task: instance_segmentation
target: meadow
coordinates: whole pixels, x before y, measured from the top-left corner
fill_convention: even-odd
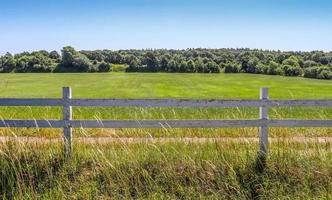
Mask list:
[[[44,98],[61,97],[63,86],[71,86],[74,98],[178,98],[235,99],[243,98],[258,99],[259,95],[259,88],[267,86],[270,90],[270,98],[295,99],[321,99],[332,98],[332,81],[277,76],[242,74],[192,74],[136,73],[61,74],[0,74],[0,90],[2,98],[10,97],[35,98],[46,97]],[[102,108],[86,108],[74,107],[73,118],[78,119],[249,119],[258,118],[258,108],[126,108],[122,107]],[[114,131],[102,130],[76,130],[75,136],[87,135],[92,136],[110,136],[116,132],[116,136],[153,136],[157,137],[164,136],[202,136],[207,137],[230,136],[257,136],[257,129],[252,128],[240,129],[174,129],[170,130],[154,129],[137,130],[127,129],[119,129]],[[14,107],[0,107],[0,118],[13,119],[60,119],[62,115],[62,108]],[[292,108],[270,108],[270,118],[285,119],[332,119],[332,108],[308,108],[294,107]],[[322,136],[330,135],[331,131],[327,129],[296,129],[272,128],[272,135],[282,136],[289,135],[299,135]],[[62,134],[60,130],[35,130],[17,129],[14,134],[23,135],[34,135],[38,134],[57,137]],[[2,130],[2,134],[12,134],[7,131]]]
[[[270,151],[265,163],[257,157],[258,146],[257,142],[212,142],[202,143],[173,141],[169,142],[133,143],[120,142],[98,143],[85,143],[74,139],[74,154],[69,158],[64,156],[62,142],[50,142],[49,138],[61,138],[63,130],[53,129],[19,129],[7,128],[0,130],[0,136],[18,136],[43,137],[44,142],[25,143],[14,137],[8,141],[0,143],[0,199],[332,199],[332,146],[330,142],[317,143],[288,140],[293,136],[303,136],[313,138],[320,136],[331,137],[332,130],[328,128],[271,128],[270,136],[278,139],[270,145]],[[72,86],[73,97],[100,98],[199,98],[218,99],[243,98],[258,99],[260,87],[270,87],[270,98],[297,99],[323,99],[332,98],[332,81],[262,75],[240,74],[175,74],[153,73],[104,73],[100,74],[0,74],[0,98],[13,97],[61,97],[62,86]],[[148,108],[79,108],[74,108],[74,119],[215,119],[258,118],[258,109],[240,108]],[[74,137],[167,137],[177,138],[190,137],[204,138],[209,137],[258,137],[258,128],[235,128],[231,129],[75,129]],[[21,107],[1,107],[0,112],[1,119],[61,119],[61,108]],[[270,108],[270,118],[331,119],[332,109],[328,108]]]
[[[74,97],[105,98],[215,98],[219,99],[230,98],[259,98],[259,88],[264,87],[270,88],[270,98],[303,98],[307,99],[324,98],[332,98],[331,85],[332,87],[332,81],[308,79],[297,77],[292,77],[246,74],[201,74],[179,73],[79,73],[69,74],[71,73],[37,74],[25,73],[23,74],[0,74],[0,90],[2,98],[9,97],[61,97],[61,89],[64,85],[72,87]]]

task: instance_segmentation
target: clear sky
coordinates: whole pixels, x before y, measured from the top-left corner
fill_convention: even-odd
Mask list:
[[[8,51],[15,53],[20,52],[44,49],[49,50],[60,50],[63,46],[70,45],[80,50],[85,49],[91,49],[166,48],[182,49],[196,47],[214,48],[243,47],[265,49],[296,50],[319,50],[332,51],[332,0],[326,0],[88,0],[0,0],[0,53],[2,54]]]

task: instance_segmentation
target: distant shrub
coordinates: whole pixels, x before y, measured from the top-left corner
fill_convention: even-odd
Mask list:
[[[283,65],[282,68],[283,75],[288,76],[299,76],[301,75],[303,71],[301,67],[297,66],[285,65]]]
[[[267,73],[267,74],[272,75],[282,74],[282,71],[279,64],[273,61],[270,61],[268,66]]]
[[[110,72],[111,70],[111,64],[105,62],[101,62],[98,66],[98,71],[101,72]]]
[[[183,61],[180,62],[179,68],[179,72],[182,72],[180,73],[185,72],[186,72],[186,70],[188,66],[187,62],[183,60]]]
[[[318,77],[316,78],[323,79],[331,79],[332,77],[332,72],[330,67],[328,66],[320,66],[322,67],[318,67]]]
[[[61,58],[59,53],[56,51],[51,51],[49,54],[49,58],[56,60],[59,60]]]
[[[258,69],[259,61],[255,56],[254,58],[250,59],[246,65],[246,67],[244,71],[244,72],[251,73],[259,73],[257,72],[261,69]]]
[[[258,63],[255,73],[262,74],[269,74],[267,73],[268,71],[268,66],[262,63]]]
[[[195,72],[195,62],[193,60],[189,60],[187,64],[187,67],[186,72],[193,73],[191,72]]]
[[[317,78],[318,76],[318,67],[310,67],[305,69],[304,70],[304,77],[309,78]]]
[[[332,67],[332,52],[315,51],[311,52],[298,52],[290,51],[286,52],[278,51],[269,51],[253,49],[206,49],[202,48],[181,50],[167,49],[120,50],[116,51],[111,50],[77,51],[72,47],[68,46],[62,48],[61,55],[55,51],[48,52],[44,50],[31,52],[24,52],[13,55],[9,53],[0,56],[0,73],[8,73],[13,72],[17,73],[40,72],[146,72],[199,73],[217,73],[221,72],[228,73],[250,73],[293,76],[301,76],[305,70],[305,77],[319,78],[324,79],[329,78]],[[326,68],[319,68],[324,66]]]
[[[55,64],[48,66],[43,65],[39,64],[34,64],[33,66],[28,68],[29,72],[40,73],[48,72],[52,72],[56,67],[56,64]]]
[[[292,56],[288,58],[281,63],[285,66],[300,67],[299,63],[299,59],[294,56]]]
[[[318,75],[318,77],[316,78],[323,79],[331,79],[332,77],[332,72],[329,70],[322,70]]]
[[[126,72],[126,71],[129,66],[125,64],[111,64],[111,71],[114,72]]]
[[[225,63],[224,69],[224,73],[236,73],[240,72],[241,66],[239,64],[235,63],[227,63],[226,65]]]
[[[326,65],[332,62],[332,56],[330,55],[328,56],[324,56],[319,58],[319,62],[323,65]]]
[[[1,62],[0,71],[2,73],[7,73],[11,72],[15,69],[16,63],[16,61],[13,56],[9,53],[7,53],[4,57],[0,57],[2,58]]]
[[[220,73],[220,69],[218,65],[218,64],[213,61],[209,61],[211,62],[208,62],[206,66],[209,73]]]
[[[332,78],[332,74],[331,70],[329,66],[323,66],[319,67],[314,67],[306,68],[304,71],[304,77],[311,78],[326,79],[330,79]]]
[[[319,63],[316,62],[311,60],[308,60],[304,62],[304,66],[302,67],[306,68],[319,66]]]
[[[205,66],[204,62],[203,61],[201,58],[199,58],[195,60],[195,72],[202,73],[204,72]],[[171,62],[168,64],[171,65]],[[174,63],[175,65],[177,64],[175,63]]]
[[[90,61],[84,54],[78,52],[73,48],[69,46],[68,47],[64,47],[62,50],[62,58],[61,62],[59,66],[56,70],[58,72],[88,72],[95,71],[95,70],[92,63]]]

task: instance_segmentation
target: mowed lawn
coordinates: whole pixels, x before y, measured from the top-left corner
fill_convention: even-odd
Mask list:
[[[0,98],[19,97],[25,98],[40,97],[62,97],[62,86],[71,86],[74,97],[97,98],[194,98],[217,99],[231,99],[248,98],[255,99],[259,98],[259,88],[264,87],[270,88],[270,98],[299,99],[332,99],[332,81],[289,77],[248,74],[206,74],[152,73],[88,73],[78,74],[0,74]],[[258,118],[258,108],[128,108],[120,107],[112,108],[88,107],[90,108],[74,107],[74,119],[133,119],[137,120],[152,119],[249,119]],[[0,107],[0,118],[5,119],[62,119],[62,108],[21,107]],[[295,107],[291,108],[270,108],[270,118],[287,119],[332,119],[332,108],[312,108]],[[248,129],[213,129],[193,130],[181,129],[165,131],[169,135],[197,136],[206,135],[212,136],[221,135],[257,135],[257,129],[248,128]],[[283,135],[288,134],[331,135],[331,129],[282,129],[274,128],[271,134]],[[139,135],[146,134],[160,136],[166,135],[164,129],[149,131],[144,130]],[[137,134],[140,130],[126,130],[122,129],[116,134],[133,135]]]
[[[259,88],[264,87],[270,88],[270,98],[304,98],[308,99],[319,98],[332,98],[332,81],[300,78],[249,74],[193,74],[149,73],[78,73],[76,74],[0,74],[0,97],[61,97],[61,89],[64,85],[72,87],[74,97],[109,98],[216,98],[220,99],[225,98],[259,98]]]

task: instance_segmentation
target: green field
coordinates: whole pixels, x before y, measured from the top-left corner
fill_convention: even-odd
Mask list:
[[[74,97],[107,98],[216,98],[220,99],[225,98],[259,98],[259,87],[270,87],[270,98],[332,98],[332,82],[324,80],[317,80],[293,77],[271,76],[265,75],[243,74],[191,74],[149,73],[108,73],[100,74],[79,73],[77,74],[0,74],[0,87],[1,97],[61,97],[61,89],[64,85],[72,87]]]
[[[321,99],[332,98],[332,81],[288,77],[244,74],[177,74],[155,73],[99,73],[97,74],[0,74],[0,85],[1,97],[22,97],[26,98],[33,97],[62,97],[62,86],[71,86],[73,91],[73,97],[98,98],[191,98],[224,99],[250,98],[257,99],[259,95],[259,88],[264,87],[270,88],[270,98],[303,99]],[[111,108],[85,108],[75,107],[74,112],[74,119],[207,119],[249,119],[258,118],[258,108],[125,108],[121,107]],[[177,129],[167,130],[155,129],[151,130],[129,129],[116,130],[117,135],[133,136],[137,135],[142,136],[147,134],[155,136],[207,136],[211,137],[224,136],[256,136],[258,131],[254,128],[247,128],[243,129]],[[60,119],[62,115],[61,108],[15,107],[1,107],[0,112],[1,118],[12,119]],[[270,108],[270,118],[327,119],[332,118],[332,108],[308,108],[295,107],[291,108]],[[289,129],[275,128],[271,130],[271,135],[299,135],[324,136],[332,134],[330,129]],[[108,136],[110,131],[96,130],[86,130],[84,134],[99,136],[104,135]],[[14,134],[23,135],[37,135],[35,130],[17,129]],[[59,136],[60,130],[51,131],[46,129],[36,131],[44,135]],[[83,134],[78,130],[74,136]],[[3,135],[9,132],[2,131]]]
[[[93,144],[81,142],[75,137],[73,154],[70,158],[63,156],[63,143],[48,143],[46,137],[34,143],[25,143],[12,137],[10,141],[0,143],[0,199],[159,199],[328,199],[332,198],[332,146],[330,142],[320,143],[290,142],[286,136],[332,136],[332,130],[328,128],[270,128],[270,137],[280,137],[277,142],[271,143],[269,155],[265,166],[257,159],[258,143],[244,142],[183,143],[179,141],[137,144],[133,143],[115,143]],[[213,99],[247,98],[258,99],[260,87],[270,87],[270,98],[305,99],[323,99],[332,98],[332,82],[328,81],[286,77],[242,74],[215,74],[110,73],[106,74],[0,74],[0,98],[7,97],[61,97],[63,85],[72,87],[73,97],[100,98],[206,98]],[[121,107],[111,108],[88,108],[74,107],[74,119],[231,119],[258,118],[258,108],[125,108]],[[74,137],[99,136],[126,137],[258,137],[258,128],[205,129],[74,129]],[[62,115],[61,108],[41,107],[1,107],[0,112],[1,119],[60,119]],[[332,119],[332,108],[270,108],[270,118]],[[0,136],[31,136],[62,137],[62,129],[25,129],[3,128],[0,132]]]

